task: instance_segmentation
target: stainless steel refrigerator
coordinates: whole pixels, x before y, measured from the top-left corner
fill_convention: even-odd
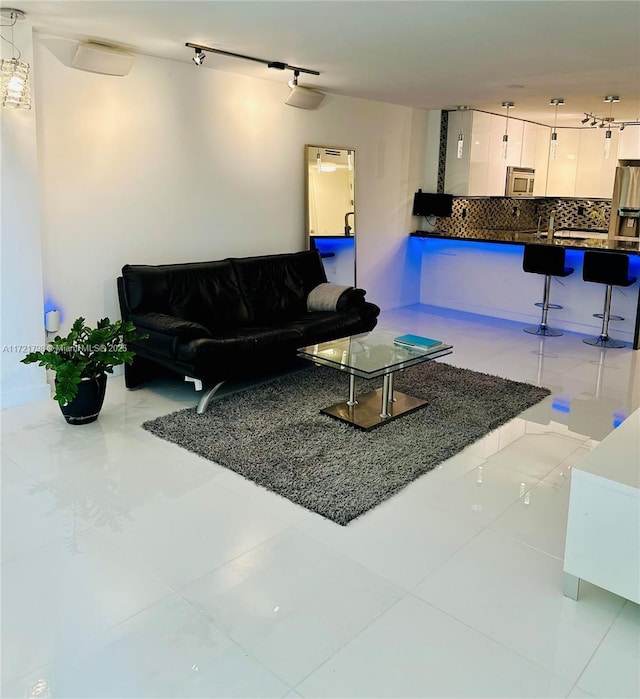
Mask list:
[[[609,237],[639,238],[640,216],[640,167],[630,166],[624,166],[616,168],[616,173],[612,203]]]

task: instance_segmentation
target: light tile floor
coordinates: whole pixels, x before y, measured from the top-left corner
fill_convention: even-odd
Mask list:
[[[96,424],[67,427],[52,400],[2,411],[2,697],[639,697],[640,607],[584,582],[578,603],[562,596],[562,563],[571,468],[640,404],[640,351],[599,349],[583,344],[579,335],[541,339],[523,333],[520,324],[417,306],[382,313],[380,327],[444,338],[456,348],[443,362],[551,387],[554,395],[444,463],[344,529],[252,484],[238,475],[162,441],[139,428],[142,421],[196,403],[192,385],[166,381],[130,393],[119,376],[109,381],[106,404]]]

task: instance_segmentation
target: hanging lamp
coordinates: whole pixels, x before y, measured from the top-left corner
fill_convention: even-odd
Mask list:
[[[17,109],[31,109],[30,68],[29,64],[21,60],[21,53],[14,43],[13,28],[17,21],[24,18],[25,13],[20,10],[3,7],[0,11],[1,16],[10,19],[10,24],[0,26],[0,28],[10,27],[11,33],[11,39],[1,36],[12,48],[12,59],[0,59],[0,102],[3,107]]]
[[[608,115],[604,143],[604,158],[606,159],[610,158],[612,133],[611,128],[611,122],[613,121],[612,112],[612,106],[614,102],[619,102],[620,100],[619,96],[608,95],[604,99],[604,103],[608,102],[610,106],[609,117]]]
[[[502,158],[507,160],[508,146],[508,130],[509,110],[516,105],[512,102],[503,102],[501,106],[507,110],[506,115],[505,132],[502,138]]]
[[[464,152],[464,140],[463,121],[463,117],[460,112],[466,111],[470,108],[467,106],[461,105],[456,108],[458,115],[458,127],[457,148],[456,155],[457,159],[462,159]]]
[[[557,121],[558,107],[564,105],[564,99],[560,98],[555,98],[550,100],[550,105],[556,106],[555,107],[554,126],[551,134],[550,143],[550,158],[555,160],[557,156]]]

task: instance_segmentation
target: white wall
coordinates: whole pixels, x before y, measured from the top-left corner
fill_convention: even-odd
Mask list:
[[[356,148],[356,180],[358,284],[368,290],[368,298],[385,308],[418,302],[418,268],[406,266],[412,194],[422,183],[428,112],[328,94],[318,111],[299,110],[283,104],[289,88],[281,84],[139,55],[129,76],[121,78],[83,72],[64,65],[42,43],[36,42],[39,154],[42,201],[45,294],[56,300],[63,312],[63,329],[79,314],[92,322],[101,316],[118,316],[115,279],[124,263],[166,263],[301,250],[306,248],[304,213],[304,146],[307,142]]]
[[[19,362],[26,355],[22,345],[39,345],[45,342],[42,284],[42,267],[38,197],[36,140],[36,120],[34,110],[1,109],[0,125],[1,223],[1,300],[0,407],[11,406],[50,396],[44,369],[31,365],[27,366]],[[22,59],[33,67],[31,27],[18,22],[14,29],[14,39],[22,54]],[[4,53],[6,43],[3,47],[3,57],[11,57]]]

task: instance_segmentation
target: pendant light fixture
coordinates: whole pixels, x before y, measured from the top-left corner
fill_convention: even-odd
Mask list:
[[[320,150],[317,150],[316,162],[316,166],[318,173],[322,172],[322,162],[321,157]]]
[[[349,171],[353,171],[354,169],[354,154],[352,150],[348,150],[347,153],[347,166]]]
[[[0,29],[6,27],[11,29],[11,39],[1,36],[12,48],[12,59],[0,59],[0,101],[3,107],[18,109],[31,109],[30,72],[29,64],[21,60],[21,53],[14,43],[13,28],[17,21],[24,18],[25,13],[20,10],[7,8],[2,8],[0,12],[2,17],[10,20],[10,24],[0,25]]]
[[[508,130],[509,110],[516,105],[512,102],[503,102],[501,106],[507,110],[506,115],[505,132],[502,138],[502,158],[505,159],[507,158],[508,148]]]
[[[612,106],[614,102],[619,102],[620,100],[619,96],[608,95],[604,99],[604,103],[609,102],[610,108],[609,115],[607,119],[607,129],[605,133],[604,148],[604,156],[606,160],[610,157],[612,133],[611,128],[611,122],[613,121],[612,112]]]
[[[556,159],[557,155],[557,119],[558,107],[564,105],[564,99],[560,98],[555,98],[550,100],[550,105],[556,106],[555,107],[554,126],[551,134],[550,147],[550,159]]]
[[[462,159],[464,152],[464,140],[463,121],[463,117],[460,113],[468,110],[469,106],[459,105],[456,110],[459,114],[458,119],[458,127],[457,148],[456,155],[457,159]]]

